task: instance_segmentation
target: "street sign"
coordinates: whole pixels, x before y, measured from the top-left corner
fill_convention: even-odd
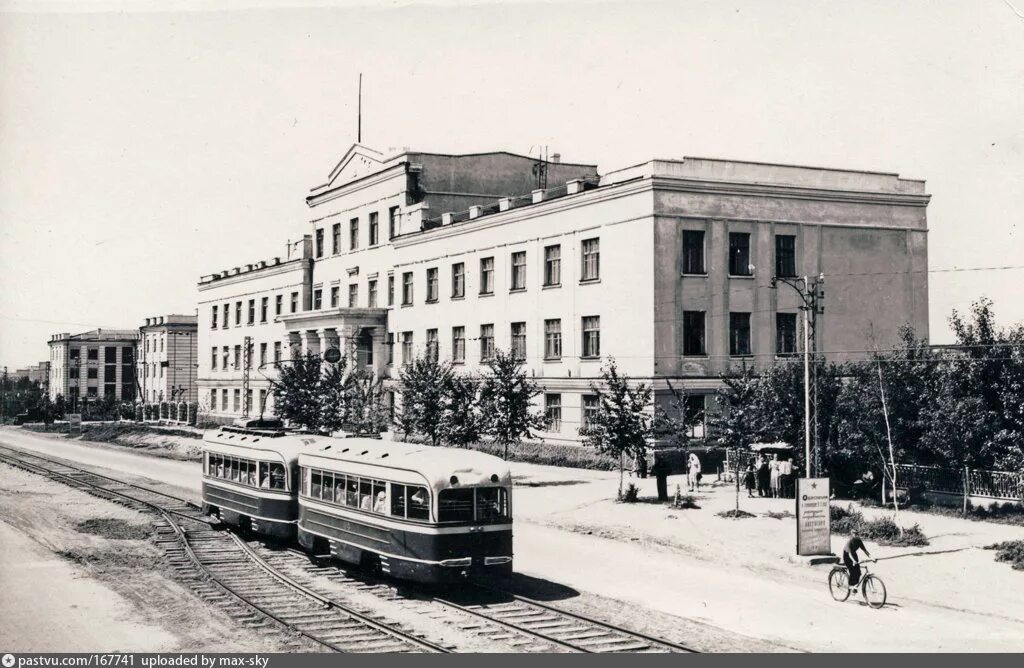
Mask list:
[[[797,480],[796,497],[797,523],[797,556],[831,555],[830,512],[829,502],[830,492],[830,478],[802,478]]]
[[[80,435],[81,433],[82,415],[78,413],[71,413],[67,415],[69,426],[69,435],[73,436]]]
[[[324,360],[329,363],[338,363],[341,359],[341,352],[337,347],[332,347],[327,349],[324,353]]]

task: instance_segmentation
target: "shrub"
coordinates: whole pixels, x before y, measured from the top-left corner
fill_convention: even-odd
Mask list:
[[[742,510],[733,509],[720,512],[716,515],[724,518],[739,519],[757,517],[753,514]]]
[[[540,442],[523,442],[514,450],[509,453],[509,460],[515,461],[565,467],[599,470],[617,470],[618,463],[610,457],[598,453],[591,449],[579,446],[555,444]],[[504,447],[490,442],[478,442],[469,445],[468,448],[480,451],[500,457],[504,454]]]
[[[830,506],[830,512],[832,532],[842,534],[850,534],[855,528],[863,539],[871,540],[887,546],[924,546],[929,544],[928,539],[923,533],[918,524],[902,528],[890,517],[883,517],[875,519],[866,520],[861,512],[855,509],[851,505],[844,508],[840,506]]]
[[[621,501],[624,503],[635,503],[638,501],[639,489],[635,484],[629,483],[623,494]]]
[[[1002,542],[986,546],[985,549],[997,551],[995,559],[1000,562],[1010,563],[1013,569],[1018,570],[1024,570],[1024,540],[1016,540]]]

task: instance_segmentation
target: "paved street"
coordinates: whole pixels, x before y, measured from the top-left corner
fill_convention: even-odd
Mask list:
[[[664,507],[648,504],[629,506],[611,503],[617,482],[615,473],[515,464],[516,570],[529,576],[635,604],[637,617],[646,609],[695,620],[799,650],[848,651],[878,650],[903,651],[974,648],[994,652],[1024,649],[1024,610],[1013,592],[1019,589],[1021,574],[993,561],[991,553],[977,549],[884,561],[876,566],[888,584],[891,604],[878,612],[856,602],[834,603],[827,593],[824,570],[807,567],[785,557],[786,546],[791,542],[792,520],[755,519],[736,522],[713,517],[714,506],[729,507],[733,497],[726,487],[706,495],[705,508],[699,511],[670,511],[673,515],[689,512],[685,521],[669,524]],[[198,464],[122,452],[4,428],[0,442],[163,482],[199,500]],[[948,526],[952,536],[937,537],[931,550],[940,551],[942,541],[987,540],[986,534],[1019,535],[1024,529],[932,517],[935,527]],[[595,520],[604,516],[608,538],[559,525]],[[916,575],[922,558],[929,559],[928,576]],[[894,555],[899,552],[878,547],[878,554]],[[977,528],[981,537],[967,535]],[[782,500],[769,502],[782,509]]]

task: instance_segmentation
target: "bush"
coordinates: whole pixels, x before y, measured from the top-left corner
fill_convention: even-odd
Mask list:
[[[1013,541],[1007,541],[986,546],[985,549],[998,551],[995,558],[998,562],[1010,563],[1013,569],[1018,570],[1024,570],[1024,540],[1017,540]]]
[[[514,461],[564,467],[598,470],[617,470],[618,462],[607,455],[603,455],[583,446],[552,444],[541,442],[523,442],[509,453],[509,460]],[[505,453],[502,446],[489,442],[477,442],[467,447],[500,457]]]
[[[924,546],[930,544],[917,523],[909,527],[900,528],[892,518],[888,517],[866,520],[861,512],[855,509],[851,505],[844,508],[840,506],[830,506],[830,513],[832,532],[842,534],[850,534],[855,528],[863,539],[871,540],[887,546]]]
[[[634,483],[629,483],[622,496],[621,502],[626,503],[635,503],[638,501],[639,493],[639,489]]]

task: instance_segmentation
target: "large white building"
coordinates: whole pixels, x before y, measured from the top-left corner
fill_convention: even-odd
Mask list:
[[[406,152],[388,157],[356,144],[306,201],[313,213],[301,241],[290,245],[285,256],[202,277],[199,286],[199,399],[215,417],[235,417],[267,395],[274,362],[302,351],[338,347],[382,375],[394,377],[394,367],[429,349],[469,371],[477,371],[494,348],[517,350],[544,391],[542,400],[555,421],[547,439],[574,440],[593,398],[590,387],[606,357],[615,357],[623,373],[652,382],[662,399],[672,379],[692,392],[691,410],[700,411],[722,372],[739,363],[758,364],[798,351],[799,298],[792,292],[771,289],[771,276],[828,275],[829,309],[815,333],[819,350],[860,350],[869,328],[882,346],[905,321],[927,334],[927,235],[924,183],[888,174],[704,159],[656,160],[598,176],[596,166],[538,161],[506,153],[453,156]],[[252,343],[248,390],[244,387],[247,340]]]

